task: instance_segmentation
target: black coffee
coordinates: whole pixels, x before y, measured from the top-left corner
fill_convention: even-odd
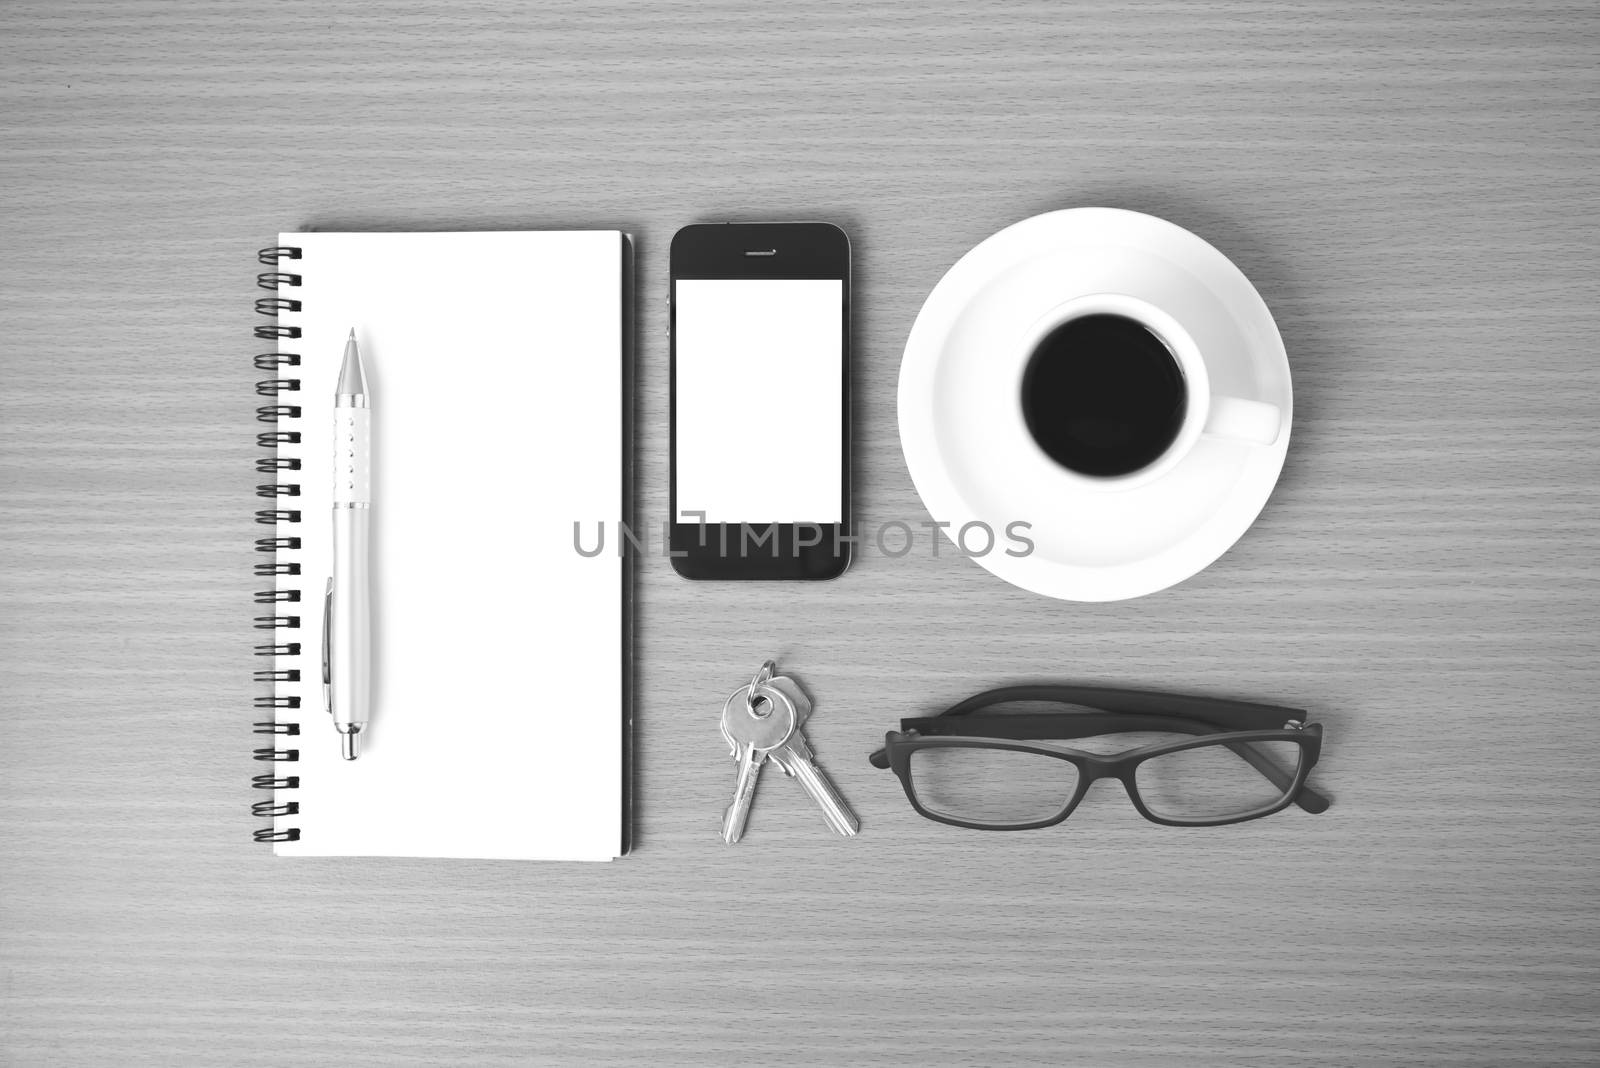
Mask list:
[[[1176,439],[1186,411],[1186,386],[1181,369],[1163,341],[1140,322],[1115,314],[1093,314],[1067,321],[1050,332],[1036,345],[1022,380],[1022,405],[1027,428],[1047,455],[1070,470],[1089,476],[1112,477],[1136,472],[1159,458]]]

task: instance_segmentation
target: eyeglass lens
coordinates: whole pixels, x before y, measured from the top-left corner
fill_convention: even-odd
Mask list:
[[[1047,820],[1064,809],[1077,789],[1079,770],[1071,762],[1027,751],[959,746],[939,746],[912,750],[909,761],[913,789],[922,807],[938,815],[972,823],[1006,826]]]
[[[1080,772],[1073,762],[1034,752],[961,745],[914,748],[909,759],[911,786],[920,805],[932,814],[969,823],[1001,827],[1044,821],[1060,814],[1077,790]],[[1200,822],[1244,817],[1281,803],[1297,773],[1303,749],[1296,742],[1275,740],[1204,745],[1148,758],[1136,767],[1134,780],[1141,799],[1154,816],[1181,822]],[[1109,753],[1167,742],[1192,740],[1190,735],[1142,732],[1071,741],[1070,746],[1083,751]],[[1251,756],[1280,771],[1275,782],[1249,761]]]
[[[1200,746],[1152,757],[1139,764],[1133,777],[1141,800],[1154,815],[1178,821],[1203,821],[1236,818],[1258,812],[1282,802],[1287,791],[1285,784],[1293,782],[1303,750],[1299,744],[1289,741],[1254,741]],[[1276,783],[1248,761],[1250,753],[1283,773]]]

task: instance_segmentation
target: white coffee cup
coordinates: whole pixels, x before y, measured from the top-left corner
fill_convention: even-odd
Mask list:
[[[1086,488],[1117,492],[1148,484],[1168,473],[1191,451],[1202,436],[1229,439],[1255,446],[1270,446],[1282,433],[1283,413],[1276,405],[1259,400],[1213,393],[1204,355],[1183,325],[1166,312],[1141,298],[1115,293],[1097,293],[1078,297],[1056,306],[1035,321],[1022,335],[1019,369],[1025,370],[1033,353],[1051,333],[1068,322],[1091,315],[1118,315],[1139,323],[1165,345],[1184,377],[1185,409],[1176,434],[1164,452],[1142,468],[1125,474],[1102,476],[1078,472],[1048,456],[1030,434],[1028,442],[1066,478]],[[1016,394],[1021,405],[1022,383],[1019,373]]]

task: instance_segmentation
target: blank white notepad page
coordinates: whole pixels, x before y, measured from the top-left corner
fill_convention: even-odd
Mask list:
[[[276,692],[299,697],[298,736],[277,738],[278,748],[298,750],[297,762],[257,766],[300,778],[299,788],[278,794],[299,808],[276,823],[300,829],[300,839],[276,844],[278,854],[604,859],[619,855],[623,823],[623,564],[613,552],[586,559],[574,551],[573,524],[616,526],[623,516],[623,237],[617,232],[498,233],[321,233],[280,235],[303,256],[276,269],[302,275],[303,285],[278,291],[303,307],[278,319],[303,334],[278,346],[302,355],[302,366],[278,371],[301,380],[300,392],[277,398],[301,406],[299,445],[280,445],[279,456],[301,459],[301,470],[279,472],[302,493],[275,503],[301,511],[300,524],[280,524],[274,533],[302,538],[299,551],[280,551],[278,561],[299,563],[300,575],[279,577],[279,588],[302,590],[302,603],[273,606],[302,620],[298,631],[277,630],[277,641],[299,641],[303,654],[275,662],[301,674]],[[332,401],[345,339],[354,327],[365,366],[372,406],[375,657],[374,704],[359,760],[345,763],[322,701],[320,663],[323,592],[330,566]]]

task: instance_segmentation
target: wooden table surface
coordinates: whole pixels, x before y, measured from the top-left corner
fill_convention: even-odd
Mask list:
[[[4,1065],[733,1064],[1593,1064],[1600,1055],[1597,463],[1600,9],[1580,3],[831,3],[199,3],[13,0],[0,7],[0,1055]],[[669,235],[694,219],[814,217],[842,222],[855,238],[860,520],[926,520],[898,447],[894,393],[902,345],[924,295],[964,250],[1016,219],[1075,204],[1135,207],[1196,230],[1241,264],[1278,317],[1296,379],[1295,435],[1282,482],[1256,526],[1214,566],[1176,589],[1129,603],[1077,606],[1022,593],[923,538],[902,560],[869,551],[839,583],[752,589],[685,583],[653,556],[639,576],[638,851],[614,865],[275,859],[249,840],[253,317],[254,249],[299,226],[625,227],[640,240],[639,510],[655,523],[666,513],[666,278]],[[898,719],[1002,682],[1046,679],[1110,682],[1302,704],[1328,727],[1318,781],[1335,806],[1211,831],[1157,828],[1103,787],[1061,828],[1029,835],[968,833],[922,821],[865,755]],[[834,839],[793,783],[764,784],[746,842],[730,850],[715,835],[733,776],[715,729],[715,703],[766,655],[803,678],[817,700],[811,740],[864,822],[859,839]]]

